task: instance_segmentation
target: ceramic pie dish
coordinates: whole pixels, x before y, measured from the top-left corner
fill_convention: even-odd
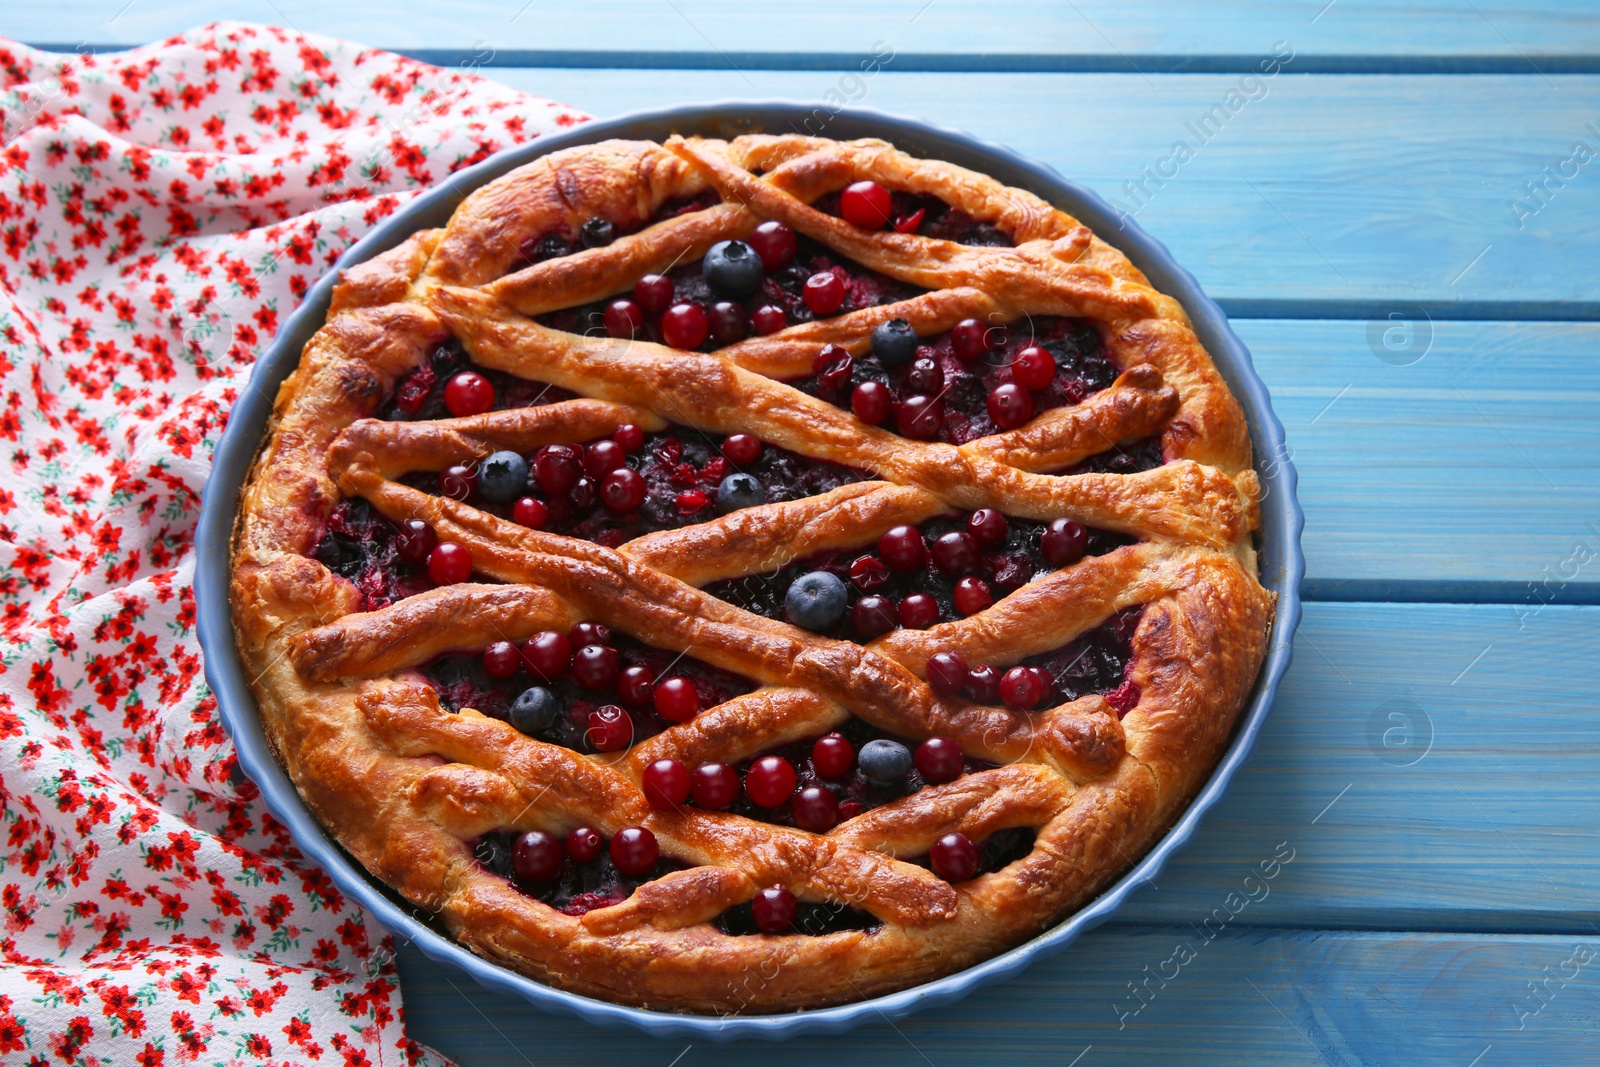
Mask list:
[[[596,1018],[619,1014],[651,1029],[777,1035],[952,996],[1095,923],[1181,839],[1245,752],[1287,658],[1300,569],[1293,487],[1276,419],[1223,317],[1151,241],[1119,228],[1095,199],[999,151],[897,119],[840,114],[821,139],[781,134],[796,111],[747,104],[597,123],[490,160],[422,198],[352,249],[285,328],[235,411],[206,494],[199,585],[208,667],[247,772],[335,879],[394,928],[396,895],[436,916],[432,929],[407,916],[424,951],[458,960],[479,980]]]

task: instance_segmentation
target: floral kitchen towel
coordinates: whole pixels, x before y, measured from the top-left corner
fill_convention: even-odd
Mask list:
[[[0,862],[0,1063],[108,1065],[283,1063],[390,1065],[430,1059],[405,1033],[391,946],[379,927],[300,856],[238,769],[203,675],[195,628],[193,529],[213,450],[252,363],[311,285],[350,243],[425,187],[499,149],[583,120],[578,112],[489,83],[469,70],[446,70],[328,39],[252,25],[218,24],[129,53],[62,56],[0,41],[0,636],[0,802],[5,806]]]

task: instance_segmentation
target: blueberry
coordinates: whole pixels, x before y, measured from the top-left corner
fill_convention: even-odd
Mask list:
[[[587,221],[580,227],[580,239],[586,248],[595,248],[611,244],[615,239],[615,227],[609,220],[595,218]]]
[[[762,485],[754,476],[743,473],[737,473],[726,476],[719,485],[717,492],[717,503],[720,511],[726,513],[763,503],[765,499],[765,491]]]
[[[759,288],[764,276],[763,262],[752,247],[743,241],[731,240],[716,243],[704,256],[702,270],[706,282],[719,294],[736,298],[747,297]]]
[[[848,607],[848,593],[843,581],[829,572],[815,571],[801,576],[790,585],[785,598],[785,611],[790,621],[800,627],[817,632],[828,630],[842,619]]]
[[[512,704],[509,713],[509,723],[524,734],[535,734],[549,727],[554,720],[558,711],[558,700],[549,689],[537,685],[523,691]]]
[[[910,362],[915,356],[920,339],[905,318],[895,318],[881,324],[874,329],[871,336],[872,352],[884,366],[896,366]]]
[[[906,746],[898,742],[886,739],[878,739],[869,742],[860,749],[857,758],[858,765],[863,774],[873,783],[886,786],[904,783],[911,770],[914,759]]]
[[[512,451],[500,451],[492,454],[483,461],[478,471],[478,491],[487,500],[497,503],[506,503],[525,495],[528,485],[529,465],[521,455]]]

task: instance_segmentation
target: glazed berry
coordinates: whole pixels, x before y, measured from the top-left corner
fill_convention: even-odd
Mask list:
[[[769,220],[758,225],[748,239],[749,245],[756,251],[766,271],[773,272],[787,267],[793,262],[797,249],[797,239],[793,230],[786,225],[775,220]]]
[[[600,218],[593,218],[583,223],[579,231],[580,240],[585,248],[594,248],[601,247],[611,244],[616,238],[615,225],[608,220]]]
[[[756,760],[746,773],[744,786],[746,794],[753,803],[760,807],[773,808],[783,803],[794,793],[797,782],[797,775],[792,765],[782,757],[769,755]]]
[[[403,523],[394,540],[395,549],[399,557],[403,562],[413,565],[424,564],[438,543],[438,538],[431,525],[420,519],[412,519]]]
[[[740,784],[738,775],[734,768],[725,763],[702,763],[692,775],[691,795],[696,805],[707,810],[723,810],[733,803],[738,795]]]
[[[894,601],[884,596],[869,595],[861,598],[851,607],[851,622],[853,631],[860,640],[870,640],[895,629],[899,622],[898,608]]]
[[[981,547],[990,548],[1000,544],[1006,539],[1009,531],[1009,524],[1004,514],[994,509],[986,508],[974,511],[968,520],[967,529]]]
[[[916,528],[906,525],[900,525],[891,528],[880,537],[878,544],[878,554],[891,571],[903,573],[917,570],[925,564],[927,556],[926,548],[922,535]]]
[[[852,562],[849,572],[851,584],[863,592],[872,592],[886,584],[890,576],[889,569],[882,561],[871,555],[862,555]]]
[[[654,673],[650,668],[640,665],[635,665],[623,669],[618,676],[617,691],[619,699],[630,709],[641,709],[650,705],[652,701],[655,678]]]
[[[447,384],[444,393],[445,406],[454,417],[465,417],[485,413],[494,408],[495,394],[493,387],[486,378],[474,372],[465,371],[455,375]]]
[[[873,353],[884,366],[897,366],[911,362],[915,357],[920,339],[905,318],[894,318],[878,325],[871,334],[871,347]]]
[[[1044,348],[1037,346],[1030,346],[1018,351],[1012,362],[1012,378],[1016,383],[1029,390],[1038,391],[1047,388],[1055,378],[1056,366],[1053,356]]]
[[[534,497],[522,497],[515,502],[512,511],[512,519],[518,524],[531,529],[538,530],[543,528],[548,518],[548,512],[545,504]]]
[[[972,879],[980,870],[980,856],[977,848],[965,834],[956,832],[945,835],[937,840],[930,851],[930,861],[934,873],[948,882],[961,882]]]
[[[605,645],[611,642],[611,632],[609,627],[602,623],[594,620],[584,620],[575,624],[568,632],[569,641],[576,647],[592,644]]]
[[[749,244],[740,240],[726,240],[715,243],[702,258],[702,273],[707,284],[718,294],[730,298],[741,299],[752,294],[760,287],[765,271],[763,260]]]
[[[823,736],[813,743],[811,758],[813,768],[818,775],[825,778],[838,778],[850,771],[855,762],[855,749],[841,733],[834,732]]]
[[[629,747],[633,739],[633,721],[627,711],[617,705],[604,705],[590,712],[588,717],[585,739],[593,750],[600,752],[620,751]]]
[[[653,704],[658,715],[669,722],[678,723],[686,722],[694,718],[700,710],[700,699],[696,688],[689,679],[679,676],[672,676],[662,680],[654,687]]]
[[[761,441],[752,435],[740,433],[731,435],[724,440],[721,450],[726,459],[737,466],[744,466],[754,463],[761,455],[763,448]]]
[[[937,736],[926,740],[915,750],[914,763],[922,777],[931,784],[940,784],[951,781],[960,776],[964,766],[964,755],[959,745],[952,738]]]
[[[709,328],[706,312],[697,304],[689,303],[680,303],[672,306],[662,315],[661,328],[663,339],[670,347],[686,350],[695,350],[707,339]]]
[[[653,833],[646,828],[634,826],[621,829],[611,841],[609,850],[613,862],[621,873],[631,876],[640,876],[649,872],[655,865],[659,857],[659,845]]]
[[[780,886],[773,886],[762,890],[751,902],[753,920],[762,932],[770,934],[781,934],[790,930],[798,911],[798,903],[792,891]]]
[[[535,734],[549,727],[554,721],[559,709],[558,700],[549,689],[539,686],[533,686],[524,690],[511,705],[508,715],[510,725],[525,734]]]
[[[829,630],[841,620],[848,607],[848,591],[843,581],[827,571],[815,571],[800,576],[790,586],[785,597],[785,613],[790,622],[805,629],[817,632]]]
[[[825,833],[838,823],[838,800],[831,791],[819,786],[811,786],[800,790],[790,801],[791,816],[797,828],[814,833]]]
[[[897,217],[892,224],[896,232],[912,234],[916,233],[924,220],[927,209],[919,208],[908,215]]]
[[[504,450],[493,453],[481,463],[478,473],[478,489],[484,498],[494,503],[508,503],[520,497],[526,490],[528,483],[529,467],[525,459],[517,452]]]
[[[637,302],[627,299],[617,299],[607,306],[602,317],[603,328],[608,336],[619,339],[631,339],[642,334],[645,324],[645,311]]]
[[[585,475],[580,477],[568,491],[567,498],[578,510],[585,510],[594,504],[598,491],[598,483],[593,479]]]
[[[943,370],[935,360],[930,358],[918,358],[913,363],[907,375],[906,385],[912,392],[936,397],[944,390],[945,378]]]
[[[840,213],[845,220],[858,227],[870,230],[881,230],[889,223],[892,209],[891,195],[886,188],[874,181],[862,180],[851,184],[842,191],[840,199]]]
[[[976,538],[966,531],[952,531],[939,536],[931,546],[930,554],[937,568],[943,573],[953,577],[968,573],[978,564],[981,554]]]
[[[907,596],[900,603],[899,612],[901,625],[908,629],[927,629],[939,621],[940,611],[937,603],[932,596],[920,593]]]
[[[1029,669],[1039,681],[1041,689],[1041,703],[1048,703],[1055,693],[1055,679],[1044,667],[1034,666]]]
[[[555,631],[546,631],[535,635],[522,647],[524,665],[533,677],[546,682],[553,682],[565,674],[572,663],[572,648],[566,635]]]
[[[851,410],[862,421],[870,425],[879,425],[887,419],[893,407],[893,396],[887,385],[874,381],[867,381],[856,386],[851,397]]]
[[[945,697],[961,696],[969,679],[969,670],[963,658],[957,652],[945,651],[934,654],[928,659],[925,670],[926,680],[936,694]]]
[[[802,291],[802,296],[807,306],[815,315],[822,316],[830,315],[839,310],[843,303],[846,292],[845,282],[830,270],[812,275],[805,284]]]
[[[463,502],[472,499],[477,489],[477,475],[473,469],[465,465],[455,464],[445,469],[440,475],[439,484],[441,493],[449,498]]]
[[[998,386],[989,392],[986,405],[990,417],[1001,430],[1015,429],[1025,424],[1033,417],[1035,405],[1031,394],[1017,383],[1007,383]]]
[[[609,689],[615,682],[620,671],[619,657],[616,649],[607,645],[587,644],[578,648],[573,656],[571,671],[574,678],[579,684],[592,691],[603,691]]]
[[[753,476],[742,472],[728,475],[719,484],[717,492],[717,504],[720,511],[726,513],[761,504],[765,499],[765,491],[760,482]]]
[[[713,304],[708,316],[709,329],[712,337],[718,344],[731,344],[744,339],[748,332],[748,323],[743,306],[726,300]]]
[[[1031,668],[1018,666],[1006,671],[999,682],[999,696],[1004,705],[1015,710],[1032,710],[1038,706],[1044,695],[1044,687],[1038,675]]]
[[[881,786],[902,784],[912,769],[913,761],[910,751],[901,743],[887,739],[877,739],[869,742],[860,749],[857,759],[859,768],[870,781]]]
[[[438,544],[429,555],[427,565],[430,579],[435,585],[442,586],[465,582],[471,576],[472,562],[470,551],[463,545],[453,542],[445,541]]]
[[[635,424],[623,424],[613,433],[612,438],[627,453],[637,452],[643,445],[645,436],[643,428]]]
[[[642,776],[643,793],[651,807],[667,809],[677,808],[689,798],[691,784],[689,771],[678,760],[666,758],[651,762],[644,770]]]
[[[559,875],[565,856],[561,841],[552,834],[537,830],[523,833],[517,839],[512,852],[512,866],[519,880],[525,883],[536,884],[551,881]]]
[[[979,358],[989,350],[988,326],[976,318],[968,318],[960,322],[951,330],[950,335],[953,349],[957,357],[967,362],[971,362]]]
[[[969,674],[969,679],[966,691],[968,698],[980,704],[993,705],[1000,702],[1000,687],[1001,673],[991,665],[982,664],[971,667]]]
[[[1051,523],[1041,536],[1040,551],[1044,559],[1053,566],[1062,567],[1075,563],[1085,555],[1088,544],[1088,534],[1086,529],[1075,521],[1059,517]]]
[[[943,425],[943,407],[938,397],[924,394],[917,394],[903,400],[898,407],[896,425],[898,433],[911,440],[932,440],[938,437]]]
[[[838,395],[849,383],[854,367],[854,360],[850,353],[838,345],[829,344],[823,346],[814,359],[813,364],[813,374],[817,377],[818,392],[830,397]]]
[[[551,496],[567,494],[583,475],[583,452],[577,446],[565,444],[543,446],[536,454],[533,465],[534,479],[542,491]]]
[[[675,498],[675,506],[679,515],[686,518],[697,514],[710,505],[711,499],[707,494],[699,490],[687,490],[677,494]]]
[[[606,475],[600,484],[600,499],[607,509],[618,514],[630,514],[636,511],[643,505],[646,495],[646,486],[643,478],[639,473],[627,468],[619,468]]]
[[[589,826],[579,826],[568,832],[565,839],[566,851],[573,861],[579,863],[588,863],[598,858],[604,846],[604,841],[598,831]]]
[[[767,336],[784,329],[787,324],[787,314],[781,306],[769,304],[757,308],[751,315],[751,322],[754,332],[760,336]]]
[[[987,583],[980,578],[969,576],[958,581],[953,592],[953,600],[956,611],[963,617],[971,616],[991,606],[993,602],[993,595]]]
[[[497,641],[488,645],[483,652],[481,662],[485,671],[491,679],[502,680],[512,677],[521,667],[521,655],[516,645],[509,641]]]
[[[584,450],[583,462],[586,473],[594,478],[602,478],[607,474],[620,468],[626,467],[626,452],[621,445],[614,440],[607,438],[589,444]]]
[[[672,304],[675,291],[674,284],[671,279],[659,274],[644,275],[635,285],[633,292],[634,298],[646,311],[656,314],[664,313]]]

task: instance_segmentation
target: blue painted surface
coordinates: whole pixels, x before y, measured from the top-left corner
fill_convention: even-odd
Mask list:
[[[1036,0],[1001,7],[949,0],[769,7],[741,2],[404,4],[125,5],[125,0],[72,0],[8,13],[6,32],[25,40],[131,45],[220,17],[249,17],[461,62],[494,50],[487,76],[604,114],[693,100],[780,95],[815,101],[838,82],[841,59],[889,39],[906,61],[873,81],[863,101],[1000,141],[1113,198],[1277,39],[1293,43],[1298,61],[1137,214],[1232,315],[1286,427],[1306,506],[1307,608],[1293,667],[1253,755],[1185,849],[1106,924],[1021,976],[938,1011],[771,1047],[668,1041],[543,1015],[400,946],[407,1015],[416,1037],[467,1064],[702,1064],[755,1054],[776,1064],[1147,1063],[1503,1065],[1600,1063],[1600,959],[1575,964],[1581,946],[1600,954],[1600,699],[1595,682],[1600,596],[1600,298],[1594,287],[1600,172],[1585,167],[1519,227],[1508,202],[1580,138],[1600,149],[1600,24],[1590,2],[1513,4],[1453,0],[1230,3],[1198,8]],[[1286,841],[1296,856],[1256,901],[1143,1002],[1127,988],[1167,962],[1248,873]],[[1429,343],[1420,361],[1373,348],[1371,324],[1397,300],[1424,309]]]

